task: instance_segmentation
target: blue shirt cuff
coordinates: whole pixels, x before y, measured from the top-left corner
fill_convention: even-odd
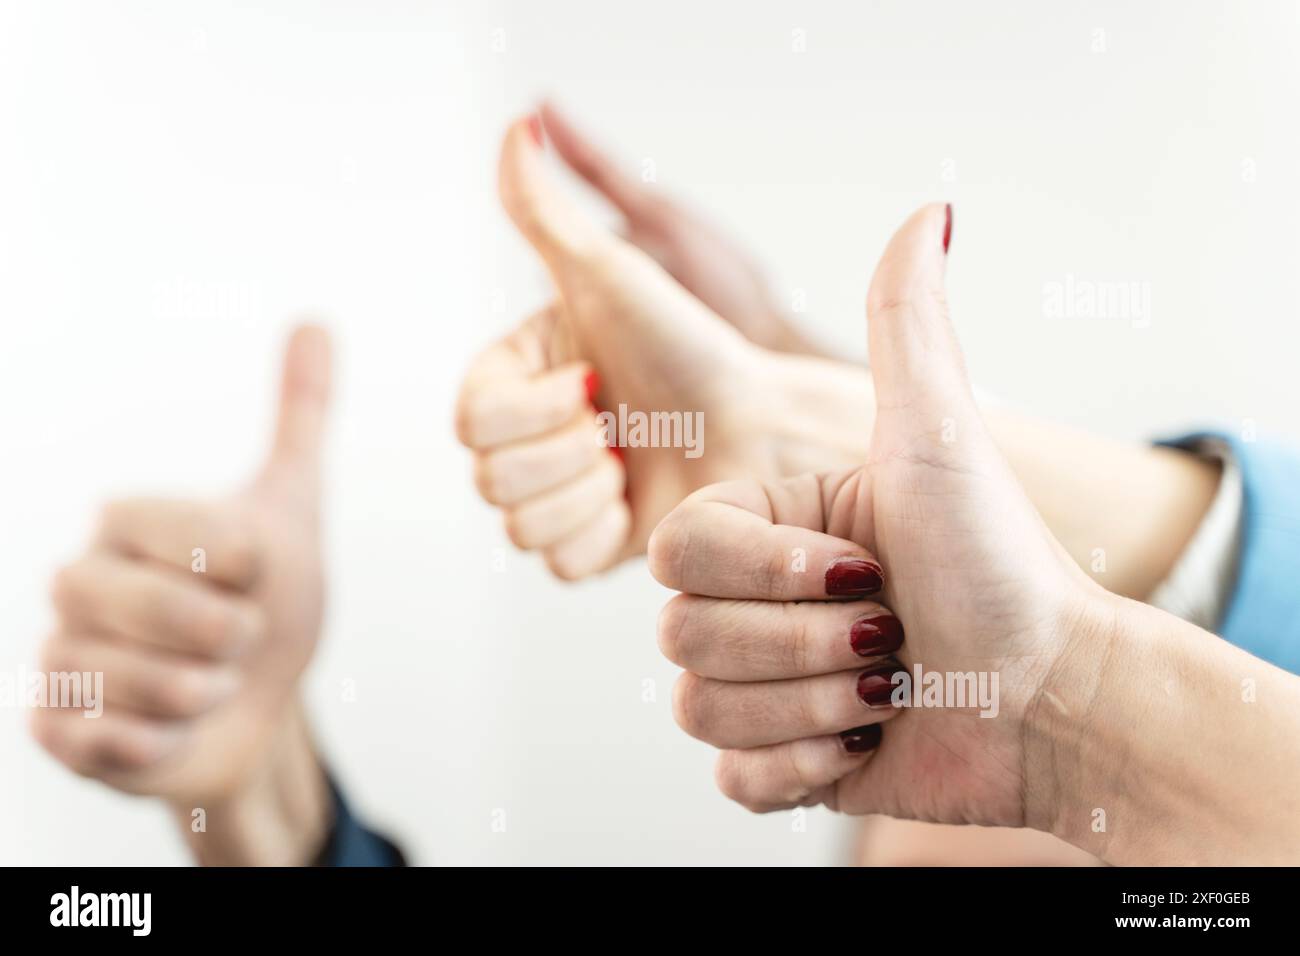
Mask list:
[[[394,867],[407,865],[405,859],[399,848],[389,840],[364,826],[353,814],[332,777],[327,777],[333,803],[334,825],[316,861],[316,866],[339,867]]]
[[[1260,658],[1293,672],[1300,673],[1300,453],[1286,445],[1245,438],[1227,430],[1199,432],[1160,442],[1173,447],[1189,447],[1203,439],[1216,439],[1227,444],[1241,471],[1243,486],[1243,512],[1237,580],[1219,632],[1225,639]]]

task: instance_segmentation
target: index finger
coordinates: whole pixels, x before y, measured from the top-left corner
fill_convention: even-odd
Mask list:
[[[820,480],[814,476],[806,475],[767,485],[754,480],[730,481],[704,488],[685,499],[655,530],[648,545],[649,566],[657,581],[672,589],[708,597],[782,602],[834,598],[862,598],[878,593],[883,586],[883,572],[877,559],[863,546],[819,531],[824,522]]]
[[[160,498],[134,498],[112,501],[103,508],[97,540],[100,546],[130,557],[143,558],[205,575],[210,579],[233,588],[245,589],[252,584],[258,572],[258,549],[252,530],[231,511],[209,503]]]
[[[517,441],[546,435],[590,412],[596,379],[588,362],[573,361],[555,366],[549,351],[562,331],[558,326],[558,316],[552,307],[533,316],[513,332],[484,350],[475,358],[462,383],[455,410],[455,429],[461,443],[474,450],[486,450]]]

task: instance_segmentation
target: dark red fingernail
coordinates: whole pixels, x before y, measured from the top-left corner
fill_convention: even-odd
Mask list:
[[[584,386],[587,399],[589,403],[594,403],[594,399],[600,388],[600,378],[597,371],[593,370],[588,372],[584,379]]]
[[[943,248],[946,255],[949,248],[952,226],[952,220],[953,216],[951,203],[945,204],[945,213],[946,217],[943,238]]]
[[[857,681],[857,694],[862,702],[871,708],[883,708],[891,706],[891,700],[894,689],[893,676],[901,670],[897,664],[890,665],[866,670],[859,675]]]
[[[879,592],[883,585],[883,572],[879,565],[865,559],[857,558],[846,558],[835,561],[826,569],[824,582],[826,593],[831,596],[866,596]]]
[[[857,619],[851,626],[850,637],[852,649],[858,655],[864,657],[880,656],[894,652],[902,645],[904,638],[904,631],[900,620],[892,615],[887,614],[874,617]]]
[[[882,739],[882,729],[880,724],[873,724],[858,727],[841,732],[840,737],[847,752],[851,754],[867,753],[877,748]]]
[[[543,144],[543,133],[542,124],[539,115],[534,114],[528,117],[527,125],[529,133],[537,146],[541,147]]]

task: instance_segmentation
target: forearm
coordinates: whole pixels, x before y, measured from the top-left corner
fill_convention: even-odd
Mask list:
[[[1173,567],[1209,509],[1218,486],[1220,465],[1183,452],[1137,443],[1116,441],[1024,416],[1007,409],[995,408],[984,411],[989,429],[1045,523],[1078,565],[1108,591],[1145,601]]]
[[[1026,732],[1026,764],[1036,770],[1029,776],[1029,823],[1114,864],[1300,864],[1300,680],[1173,616],[1129,600],[1104,597],[1081,617],[1063,662],[1051,675],[1029,716]]]
[[[267,758],[240,791],[204,807],[204,829],[196,833],[191,807],[172,808],[200,865],[256,866],[294,866],[311,864],[320,852],[332,825],[332,803],[326,778],[317,756],[300,705],[294,704]]]

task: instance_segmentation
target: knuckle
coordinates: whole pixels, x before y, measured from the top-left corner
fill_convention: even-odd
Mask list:
[[[50,584],[50,599],[57,611],[66,612],[81,600],[86,582],[84,567],[80,561],[60,567],[55,573]]]
[[[152,702],[156,709],[167,715],[182,717],[194,716],[203,711],[207,702],[208,696],[206,683],[202,675],[187,667],[166,679],[160,680],[151,685]]]
[[[489,503],[498,506],[504,504],[504,495],[502,489],[501,470],[497,456],[480,454],[475,456],[474,463],[474,480],[475,486],[482,498]]]
[[[261,631],[260,615],[252,609],[231,606],[225,602],[214,603],[200,609],[196,609],[191,618],[194,622],[194,638],[200,650],[209,655],[219,657],[231,657],[245,648]]]
[[[457,438],[464,447],[475,448],[475,424],[477,420],[477,412],[473,398],[463,390],[456,403],[453,416],[454,430]]]
[[[746,776],[741,767],[734,751],[724,751],[719,756],[715,764],[714,773],[715,784],[724,797],[732,801],[744,805],[746,800]]]
[[[784,748],[787,767],[787,788],[783,796],[788,803],[800,803],[816,788],[815,769],[810,763],[807,755],[801,746],[790,746]]]
[[[715,720],[713,712],[711,682],[688,671],[683,673],[674,685],[672,702],[674,718],[680,728],[694,738],[707,741],[714,730]]]
[[[867,302],[867,311],[869,316],[876,318],[889,316],[904,313],[912,307],[913,303],[912,297],[898,292],[892,289],[887,292],[881,291],[873,287],[869,292]]]
[[[784,622],[783,632],[786,636],[787,648],[787,663],[793,674],[808,674],[812,652],[810,631],[806,617],[798,611],[799,605],[788,605],[782,605]]]
[[[228,566],[231,578],[250,583],[259,574],[262,550],[258,530],[252,519],[245,515],[237,515],[226,518],[220,515],[214,515],[214,522],[220,532],[213,537],[220,541],[222,563]]]
[[[566,549],[558,547],[553,547],[545,550],[544,555],[545,563],[552,574],[564,581],[576,581],[586,576],[586,572],[577,559]]]
[[[75,655],[71,643],[67,640],[51,636],[41,642],[38,651],[37,665],[39,670],[46,673],[59,673],[76,671],[80,669],[76,666]]]
[[[663,607],[659,615],[657,625],[657,641],[660,652],[667,659],[676,665],[685,667],[690,657],[690,646],[688,627],[688,622],[693,615],[692,609],[696,599],[687,595],[679,594],[670,599]]]
[[[100,505],[95,523],[97,532],[96,537],[102,539],[109,537],[113,528],[119,525],[127,507],[127,502],[120,500],[110,500]]]
[[[775,551],[754,565],[755,585],[762,590],[758,593],[768,597],[775,597],[786,593],[786,582],[788,571],[788,567],[785,554],[780,551]]]
[[[88,746],[89,766],[86,771],[88,775],[93,775],[101,768],[106,768],[110,771],[125,772],[144,770],[155,764],[158,758],[154,750],[147,741],[140,739],[138,735],[127,734],[119,737],[111,737],[101,736]]]
[[[816,733],[832,723],[825,712],[827,708],[823,703],[823,699],[816,682],[808,680],[797,681],[800,688],[794,699],[795,717],[801,727],[809,733]]]
[[[942,287],[934,284],[911,287],[905,291],[891,288],[887,291],[875,288],[874,283],[867,300],[867,311],[869,318],[876,320],[894,321],[899,323],[911,321],[917,310],[935,306],[943,310],[947,308],[946,295]]]
[[[534,546],[532,536],[529,530],[527,516],[517,509],[505,512],[503,517],[505,532],[508,538],[515,547],[521,550],[532,550]]]
[[[755,777],[754,768],[745,766],[741,752],[731,751],[723,751],[715,765],[715,782],[719,790],[725,797],[749,811],[756,814],[766,813],[773,809],[771,802],[765,799],[762,792],[762,781]]]
[[[653,531],[647,545],[647,558],[649,569],[654,578],[666,587],[680,590],[685,582],[688,557],[692,533],[689,515],[679,507],[667,515]]]

